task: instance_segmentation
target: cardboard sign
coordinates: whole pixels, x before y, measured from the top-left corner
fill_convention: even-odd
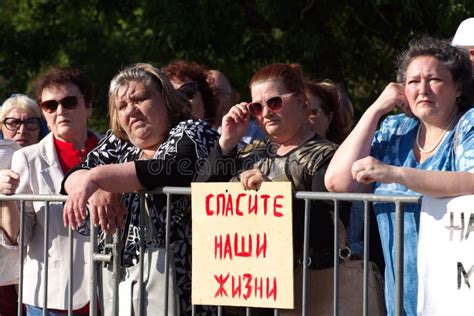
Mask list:
[[[287,182],[264,182],[259,191],[244,191],[240,183],[192,183],[192,292],[192,303],[202,305],[221,305],[276,308],[293,308],[293,260],[292,237],[292,203],[291,184]]]
[[[436,199],[428,197],[423,197],[420,219],[420,227],[418,249],[418,273],[419,277],[418,296],[418,315],[472,315],[474,308],[474,279],[473,275],[474,267],[474,195],[445,199]]]

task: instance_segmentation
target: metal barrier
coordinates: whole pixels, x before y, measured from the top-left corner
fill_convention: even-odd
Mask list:
[[[395,311],[396,315],[403,315],[403,214],[402,205],[409,203],[421,203],[421,196],[393,196],[369,194],[355,194],[308,192],[296,192],[294,198],[305,200],[304,221],[303,278],[302,314],[307,316],[308,267],[310,204],[310,200],[325,200],[334,202],[334,218],[339,218],[339,201],[364,201],[364,212],[363,301],[363,314],[368,316],[368,275],[369,253],[368,245],[369,235],[369,202],[385,202],[394,203],[396,207],[396,265],[395,269],[396,281],[396,302]],[[97,315],[97,275],[99,266],[104,263],[112,264],[115,283],[113,287],[114,295],[113,314],[118,315],[118,280],[120,268],[118,258],[120,251],[118,239],[119,233],[114,234],[112,244],[105,244],[106,253],[97,253],[97,229],[91,224],[90,244],[91,271],[90,290],[90,307],[90,315]],[[64,202],[67,197],[60,195],[26,195],[20,194],[9,196],[0,195],[0,201],[20,201],[20,229],[19,242],[20,262],[18,315],[22,315],[23,290],[24,286],[23,272],[24,250],[24,236],[25,202],[45,201],[46,212],[45,221],[44,245],[48,245],[49,213],[49,203]],[[339,226],[334,224],[334,298],[333,311],[334,315],[338,315],[339,304],[338,300],[339,282],[338,256],[339,240]],[[70,279],[68,291],[68,315],[72,315],[73,297],[72,291],[73,287],[72,268],[73,258],[73,237],[75,233],[69,227],[69,257]],[[166,293],[164,299],[166,316],[168,306],[169,258],[168,258],[170,239],[169,241],[170,212],[167,212],[166,225],[166,244],[165,267]],[[164,187],[147,193],[152,194],[165,194],[167,198],[167,209],[170,209],[170,203],[172,195],[191,195],[191,188]],[[43,304],[46,308],[43,311],[43,315],[47,315],[48,259],[48,250],[46,246],[43,253],[45,258],[43,276],[45,278]],[[139,280],[140,288],[140,298],[143,298],[143,260],[140,260],[140,276]],[[145,192],[140,192],[141,200],[141,219],[144,213],[144,200]],[[144,308],[142,299],[140,299],[139,314],[143,314]],[[141,237],[140,256],[142,257],[144,248],[143,239]],[[223,309],[221,305],[217,309],[218,315],[223,315]],[[246,308],[246,314],[250,316],[252,308]],[[143,220],[141,220],[140,231],[143,231]],[[193,304],[192,315],[195,315],[195,308]],[[279,311],[275,309],[274,314],[279,316]]]

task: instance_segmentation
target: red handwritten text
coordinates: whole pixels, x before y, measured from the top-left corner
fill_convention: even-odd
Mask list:
[[[246,236],[240,236],[236,232],[233,237],[229,234],[214,236],[215,240],[214,249],[215,259],[229,259],[231,260],[235,257],[250,257],[254,256],[257,258],[261,257],[266,258],[267,246],[267,233],[257,233],[253,238],[251,233]]]
[[[231,275],[228,273],[225,275],[222,274],[213,276],[219,285],[214,297],[229,297],[229,292],[231,298],[242,298],[246,300],[252,297],[258,299],[266,299],[264,300],[273,299],[275,302],[277,298],[277,282],[276,277],[257,277],[249,273],[245,273],[241,275]],[[230,286],[228,283],[230,277]],[[226,291],[227,288],[230,292]]]
[[[241,193],[236,196],[221,193],[216,195],[212,194],[208,194],[206,197],[206,214],[209,216],[241,216],[253,214],[255,215],[262,214],[266,216],[268,215],[276,217],[282,217],[283,213],[281,212],[282,204],[279,203],[279,200],[283,199],[283,195],[276,195],[272,197],[267,194],[253,194]]]

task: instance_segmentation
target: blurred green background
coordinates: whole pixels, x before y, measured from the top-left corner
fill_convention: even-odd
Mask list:
[[[72,0],[68,1],[50,0],[0,0],[0,95],[3,100],[13,93],[30,93],[35,77],[50,66],[72,66],[84,70],[94,82],[95,91],[93,129],[102,133],[107,127],[107,91],[110,80],[121,67],[136,62],[152,62],[161,67],[178,58],[197,62],[209,68],[222,70],[242,93],[243,99],[248,99],[247,83],[255,70],[271,62],[296,62],[301,64],[307,74],[315,78],[328,78],[345,85],[357,109],[362,112],[390,80],[394,80],[394,62],[397,55],[406,48],[409,40],[423,34],[446,38],[453,36],[459,23],[464,19],[474,15],[474,1],[394,0],[278,0],[159,0]]]

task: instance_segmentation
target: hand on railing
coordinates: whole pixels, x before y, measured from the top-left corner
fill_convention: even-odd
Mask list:
[[[80,175],[78,172],[72,174],[68,179],[69,181],[74,175],[75,177],[74,186],[67,186],[68,197],[65,203],[63,211],[63,216],[64,226],[66,227],[70,225],[74,230],[79,226],[83,226],[87,213],[87,203],[89,199],[99,188],[96,182],[92,180],[89,176],[92,172],[83,170]]]
[[[93,225],[100,225],[102,230],[113,233],[118,227],[124,229],[125,223],[126,208],[121,202],[121,194],[104,191],[99,189],[89,198],[88,207]]]
[[[0,194],[10,195],[14,194],[19,184],[20,178],[19,174],[9,169],[2,169],[4,170],[0,170]]]

